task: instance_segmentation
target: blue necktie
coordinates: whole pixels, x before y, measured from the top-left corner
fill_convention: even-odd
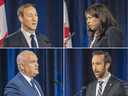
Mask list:
[[[102,81],[98,81],[99,85],[99,89],[97,95],[98,96],[102,96],[102,84],[105,82]]]
[[[35,40],[34,39],[34,35],[32,34],[30,35],[31,39],[31,47],[37,47],[36,44]]]
[[[33,79],[30,80],[32,81],[30,81],[34,90],[34,91],[36,94],[36,96],[39,96],[39,94],[36,88],[35,87],[34,83],[35,85],[35,83]]]

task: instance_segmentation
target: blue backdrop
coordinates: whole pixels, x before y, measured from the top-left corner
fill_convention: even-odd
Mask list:
[[[63,50],[61,49],[31,49],[31,51],[32,51],[36,54],[38,58],[39,68],[39,73],[35,78],[40,84],[45,95],[46,96],[61,96],[63,95],[63,91],[62,87],[58,84],[54,82],[54,79],[56,79],[62,83],[63,83]],[[26,50],[24,49],[1,49],[0,52],[0,96],[4,96],[4,89],[7,83],[19,72],[17,66],[16,60],[17,56],[21,51]]]
[[[87,36],[87,31],[86,22],[85,13],[86,9],[92,5],[93,4],[97,3],[101,3],[105,5],[110,11],[114,17],[117,21],[119,26],[122,31],[124,36],[123,45],[124,47],[128,45],[127,40],[128,24],[128,5],[127,7],[128,3],[128,0],[66,0],[67,7],[69,16],[70,29],[71,33],[74,32],[76,32],[76,36],[75,34],[73,38],[72,37],[72,42],[74,47],[88,47],[89,43],[90,43],[89,38],[88,34]]]
[[[95,80],[97,80],[96,79],[93,72],[91,64],[92,58],[92,52],[96,51],[97,50],[101,50],[109,52],[112,58],[112,64],[110,66],[109,72],[119,78],[127,82],[128,84],[128,71],[127,58],[128,60],[127,53],[127,49],[67,49],[69,50],[65,50],[65,82],[65,86],[66,88],[65,93],[66,95],[64,96],[72,96],[79,91],[83,87],[81,86],[86,86],[91,82]],[[85,92],[87,91],[84,91],[84,95],[82,96],[85,96]]]
[[[34,4],[37,10],[38,16],[38,23],[37,27],[36,32],[46,35],[50,40],[53,46],[58,47],[62,47],[63,45],[63,14],[62,16],[63,10],[63,0],[4,0],[5,2],[6,17],[7,19],[8,34],[11,34],[15,32],[21,27],[20,22],[17,15],[17,11],[20,6],[26,3],[29,3]]]

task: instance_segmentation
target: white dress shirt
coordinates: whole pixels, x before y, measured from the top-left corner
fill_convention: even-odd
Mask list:
[[[26,31],[21,27],[21,30],[28,44],[30,48],[32,48],[31,43],[31,39],[30,35],[32,35],[30,33]],[[38,42],[37,39],[35,32],[36,31],[33,32],[35,43],[36,41],[37,48],[39,48]]]
[[[31,81],[30,83],[31,79],[31,78],[30,78],[26,75],[21,72],[20,72],[23,76],[29,83],[32,87]],[[38,91],[39,95],[40,96],[41,96],[41,94],[39,90],[36,85],[37,84],[34,84],[37,91]],[[34,78],[32,78],[32,79],[33,79]]]
[[[110,72],[106,78],[101,81],[105,82],[102,84],[102,95],[103,93],[107,83],[111,76]],[[96,90],[96,96],[97,96],[99,88],[99,83],[97,81]],[[100,81],[99,78],[98,81]]]

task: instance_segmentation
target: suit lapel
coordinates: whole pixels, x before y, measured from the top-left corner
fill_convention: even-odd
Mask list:
[[[41,96],[45,96],[44,95],[41,88],[37,82],[35,79],[35,81],[36,85],[41,94]]]
[[[18,73],[20,78],[23,82],[24,85],[36,96],[33,89],[27,80],[23,77],[21,73],[20,72]]]
[[[114,78],[113,74],[108,81],[108,83],[107,83],[102,96],[106,96],[109,91],[113,85],[114,83],[113,84]]]
[[[93,88],[91,92],[92,92],[93,96],[96,96],[96,89],[97,81],[99,80],[95,80],[93,85],[92,88]]]
[[[35,32],[37,39],[37,40],[39,47],[43,47],[41,46],[42,44],[42,42],[39,37],[39,34]]]
[[[18,36],[21,43],[22,43],[23,47],[29,47],[29,46],[20,28]]]

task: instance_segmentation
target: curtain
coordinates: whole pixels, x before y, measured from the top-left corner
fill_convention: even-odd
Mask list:
[[[66,0],[67,6],[69,17],[70,29],[71,33],[74,32],[76,32],[76,35],[72,38],[72,42],[74,47],[88,47],[88,46],[90,42],[89,37],[87,33],[86,20],[85,16],[85,12],[87,9],[87,8],[96,3],[100,3],[105,5],[109,10],[115,19],[117,20],[119,28],[120,28],[123,34],[124,38],[123,42],[123,46],[126,47],[127,45],[127,37],[128,27],[127,29],[128,23],[127,19],[128,15],[128,9],[127,4],[128,4],[127,0]]]
[[[54,79],[56,79],[62,83],[63,83],[63,53],[62,49],[1,49],[0,52],[0,96],[4,96],[4,90],[7,83],[19,72],[17,66],[16,60],[19,53],[24,50],[30,50],[34,52],[37,55],[39,67],[39,73],[35,78],[40,84],[45,96],[61,96],[63,95],[63,91],[62,87],[58,84],[54,82]]]
[[[127,49],[69,49],[67,50],[66,48],[65,53],[65,85],[65,96],[73,96],[73,95],[81,90],[82,86],[86,86],[93,81],[96,80],[96,79],[93,72],[91,64],[92,58],[92,52],[100,50],[109,52],[112,58],[112,62],[109,69],[109,72],[115,76],[127,82],[128,84],[128,71],[127,58]],[[85,96],[85,92],[87,92],[84,90],[83,96]]]
[[[38,23],[37,27],[36,32],[46,35],[50,40],[53,46],[58,47],[62,47],[63,45],[63,16],[62,17],[63,9],[63,1],[61,0],[37,0],[39,1],[35,0],[5,0],[5,6],[7,22],[8,32],[9,35],[17,31],[21,28],[21,25],[17,15],[17,11],[20,6],[24,4],[29,3],[34,4],[37,10],[38,16]]]

